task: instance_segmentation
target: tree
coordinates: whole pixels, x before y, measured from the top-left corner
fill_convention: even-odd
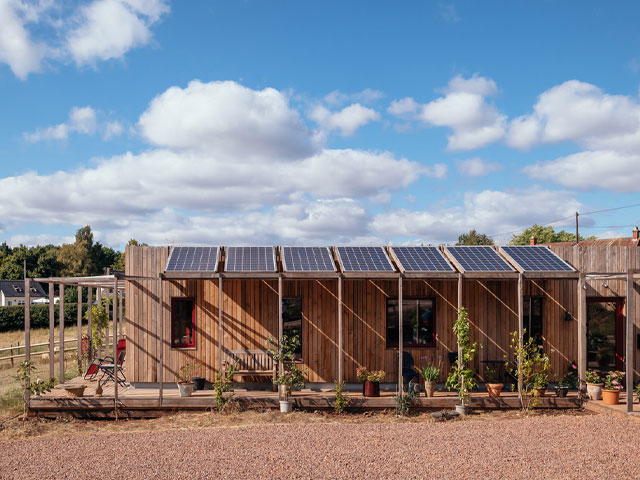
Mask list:
[[[571,242],[575,241],[575,235],[564,230],[556,232],[552,226],[542,226],[535,224],[532,227],[528,228],[518,235],[513,235],[509,245],[530,245],[530,236],[535,236],[537,243]],[[579,236],[579,241],[588,240],[592,240],[596,238],[592,236],[586,238]]]
[[[125,252],[120,253],[116,260],[111,264],[110,268],[115,271],[123,271],[124,273],[126,267],[125,262]],[[145,243],[141,243],[136,240],[132,238],[128,241],[127,246],[149,246]]]
[[[467,233],[463,234],[458,237],[458,241],[455,245],[493,245],[494,241],[489,237],[485,234],[479,234],[474,228]]]

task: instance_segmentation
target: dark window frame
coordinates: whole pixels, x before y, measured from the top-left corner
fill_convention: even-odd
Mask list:
[[[524,335],[523,339],[526,343],[532,332],[533,328],[529,326],[533,324],[534,301],[539,303],[540,312],[539,313],[539,319],[540,332],[534,332],[535,336],[535,343],[539,348],[543,348],[545,331],[544,324],[544,296],[540,295],[525,295],[523,298],[523,321],[525,330],[527,330]],[[527,310],[526,306],[527,302],[529,307]]]
[[[284,302],[290,300],[299,300],[300,306],[300,353],[296,355],[295,360],[301,360],[304,355],[304,330],[303,325],[304,321],[303,308],[303,298],[301,294],[297,296],[292,296],[282,297],[283,327],[283,334],[285,334],[288,328],[294,328],[296,327],[287,327],[284,317],[285,313]]]
[[[171,297],[171,349],[178,350],[196,350],[196,335],[197,331],[196,312],[196,302],[195,297]],[[174,340],[176,336],[176,327],[174,315],[175,309],[175,304],[178,302],[184,302],[188,301],[192,302],[191,335],[191,343],[174,344]]]
[[[437,328],[436,315],[436,296],[412,296],[412,297],[403,297],[403,305],[411,301],[431,301],[432,317],[432,335],[431,342],[425,343],[411,343],[403,342],[403,347],[418,349],[432,349],[437,347],[436,336],[436,326]],[[399,343],[390,343],[388,331],[389,329],[389,302],[398,302],[399,298],[395,297],[396,298],[387,298],[385,316],[385,337],[386,349],[396,349],[399,347]],[[406,321],[403,315],[403,324]],[[397,317],[394,322],[397,326]]]

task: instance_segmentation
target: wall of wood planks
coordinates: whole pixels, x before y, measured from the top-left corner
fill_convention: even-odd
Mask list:
[[[205,364],[202,375],[211,381],[218,367],[218,280],[189,280],[185,281],[166,281],[165,318],[162,345],[164,349],[165,381],[170,382],[186,358],[197,358]],[[388,298],[397,298],[398,280],[362,280],[344,279],[343,297],[344,381],[355,382],[355,371],[358,366],[387,371],[386,381],[393,382],[397,379],[396,350],[386,348],[386,303]],[[333,382],[338,373],[337,280],[284,280],[283,297],[302,297],[303,319],[303,359],[310,382]],[[465,280],[463,288],[463,303],[468,310],[474,339],[481,346],[474,366],[482,376],[485,367],[480,360],[513,359],[509,348],[510,332],[517,330],[517,280]],[[227,349],[263,349],[268,336],[276,337],[278,329],[278,305],[277,280],[224,280],[223,285],[223,346]],[[158,378],[158,357],[162,342],[156,333],[160,324],[160,280],[126,281],[128,347],[126,369],[128,380],[136,382],[155,382]],[[543,297],[543,331],[545,351],[550,357],[554,374],[563,376],[569,362],[577,360],[577,280],[525,280],[523,294]],[[452,331],[457,307],[457,280],[426,280],[404,279],[403,298],[435,297],[437,342],[435,348],[407,349],[418,365],[430,360],[441,361],[445,367],[439,381],[444,381],[448,368],[447,352],[456,351],[456,341]],[[616,272],[640,267],[640,255],[627,247],[553,247],[554,251],[574,266],[593,272]],[[196,297],[197,336],[195,350],[170,349],[170,298],[176,296]],[[126,275],[157,277],[164,270],[170,247],[126,247]],[[604,288],[601,280],[588,281],[588,296],[625,297],[626,286],[625,280],[608,280],[609,288]],[[635,329],[640,325],[640,315],[636,312]],[[640,366],[640,359],[636,358],[636,371]]]

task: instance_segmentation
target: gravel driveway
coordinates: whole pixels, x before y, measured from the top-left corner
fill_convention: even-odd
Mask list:
[[[555,478],[640,478],[640,422],[602,415],[574,416],[568,415],[487,421],[459,421],[443,423],[396,423],[269,425],[183,430],[172,430],[39,439],[1,443],[0,478],[15,479],[38,478],[47,479],[240,478]]]

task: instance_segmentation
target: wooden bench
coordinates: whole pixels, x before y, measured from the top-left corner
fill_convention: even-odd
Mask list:
[[[276,363],[266,350],[238,349],[240,350],[225,350],[223,363],[225,370],[237,362],[237,368],[233,375],[244,376],[271,376],[273,380],[275,390],[276,368]]]

